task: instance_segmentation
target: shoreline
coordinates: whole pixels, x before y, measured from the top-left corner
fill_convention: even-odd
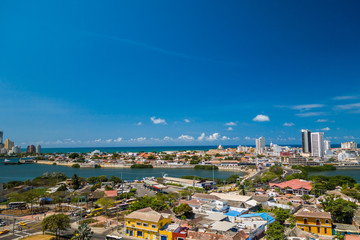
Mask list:
[[[216,171],[227,171],[240,172],[244,175],[248,175],[245,173],[251,172],[253,172],[243,166],[233,167],[218,166],[218,170]],[[152,167],[154,168],[152,169],[175,169],[179,168],[184,169],[194,169],[194,166],[184,165],[176,165],[172,166],[166,165],[157,165]],[[130,169],[131,165],[111,164],[97,164],[102,167],[100,168],[121,169]],[[79,164],[81,169],[82,168],[96,168],[94,167],[96,166],[87,164],[79,163],[70,163],[66,162],[62,163],[56,162],[56,165],[59,166],[72,167],[73,164]],[[54,162],[42,160],[39,160],[36,162],[33,163],[35,164],[53,165]]]

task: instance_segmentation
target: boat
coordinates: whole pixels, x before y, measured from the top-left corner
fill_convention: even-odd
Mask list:
[[[4,163],[10,163],[12,161],[7,159],[6,159],[5,158]]]

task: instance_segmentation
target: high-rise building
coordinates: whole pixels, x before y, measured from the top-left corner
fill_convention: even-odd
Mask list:
[[[322,132],[315,132],[311,133],[311,150],[312,156],[319,157],[323,157],[325,152],[324,141],[324,133]]]
[[[260,154],[264,153],[265,147],[265,138],[263,137],[259,137],[261,138],[256,139],[256,153]]]
[[[0,144],[3,144],[3,131],[0,130]]]
[[[36,148],[36,152],[37,154],[41,154],[41,145],[37,145]]]
[[[343,149],[347,149],[352,151],[356,151],[357,149],[357,143],[353,141],[349,142],[341,143],[341,148]]]
[[[304,153],[311,153],[311,148],[312,150],[311,143],[311,131],[306,129],[303,129],[301,130],[302,134],[302,148]]]
[[[14,146],[14,142],[10,141],[11,140],[7,139],[5,141],[5,149],[8,151],[12,150],[13,146]]]
[[[28,146],[27,147],[27,153],[35,153],[36,151],[35,146],[34,145],[30,145]]]
[[[21,153],[21,149],[20,146],[15,146],[12,148],[12,152],[15,154],[17,154]]]
[[[327,154],[331,152],[331,141],[329,140],[324,140],[324,148],[325,154]]]

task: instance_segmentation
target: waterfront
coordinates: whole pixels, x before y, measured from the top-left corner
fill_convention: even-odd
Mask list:
[[[108,168],[80,168],[80,169],[63,166],[38,164],[22,164],[18,165],[0,165],[0,182],[6,182],[18,180],[23,181],[34,178],[41,175],[45,172],[63,172],[69,177],[73,176],[74,173],[81,177],[87,177],[105,175],[109,177],[113,175],[120,177],[121,173],[124,180],[133,180],[151,176],[160,177],[165,173],[172,177],[179,177],[187,175],[195,175],[195,176],[211,178],[213,177],[213,171],[206,170],[184,169],[162,169],[158,168],[150,169],[136,169],[124,168],[120,169]],[[217,178],[225,179],[234,174],[242,175],[240,172],[224,171],[214,171],[214,177]]]
[[[316,172],[312,172],[308,175],[316,175],[331,176],[329,177],[340,175],[348,176],[353,178],[357,181],[356,182],[360,183],[360,169],[339,169],[341,170],[326,171]]]

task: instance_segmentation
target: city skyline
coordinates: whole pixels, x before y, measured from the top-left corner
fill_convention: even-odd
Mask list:
[[[97,2],[88,3],[54,2],[40,1],[36,4],[24,2],[1,1],[0,6],[0,53],[0,94],[2,98],[0,105],[0,127],[4,132],[4,136],[22,147],[32,144],[48,147],[126,146],[253,145],[256,139],[262,136],[268,140],[281,145],[301,144],[301,129],[311,129],[316,132],[325,132],[325,138],[335,144],[360,139],[360,130],[356,126],[360,119],[360,74],[358,67],[360,48],[357,40],[360,35],[360,30],[357,25],[359,3],[353,0],[345,3],[324,1],[308,2],[231,2],[221,3],[200,1],[196,2],[186,1],[179,4],[164,1],[155,3],[145,2],[112,2],[107,5]]]

